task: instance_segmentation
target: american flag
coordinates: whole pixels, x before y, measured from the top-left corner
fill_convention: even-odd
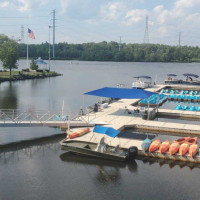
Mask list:
[[[32,30],[28,29],[28,37],[34,39],[35,39],[35,38],[34,34]]]

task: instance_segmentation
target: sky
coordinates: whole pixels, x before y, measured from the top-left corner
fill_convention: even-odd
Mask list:
[[[21,33],[24,29],[24,41],[26,44],[27,36],[27,29],[29,28],[34,32],[36,39],[29,39],[29,43],[35,44],[39,44],[43,42],[49,41],[49,26],[52,26],[52,10],[56,9],[56,35],[55,39],[56,43],[60,42],[75,43],[99,42],[104,41],[108,42],[113,41],[119,42],[121,36],[122,43],[143,43],[146,24],[146,16],[148,16],[148,26],[149,42],[159,44],[178,45],[179,41],[179,32],[181,45],[200,46],[200,0],[0,0],[0,33],[5,34],[12,38],[17,40],[21,38]],[[52,27],[50,30],[50,39],[52,44]]]

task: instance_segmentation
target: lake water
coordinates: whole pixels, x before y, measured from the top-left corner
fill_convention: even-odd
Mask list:
[[[76,156],[70,154],[60,150],[59,141],[65,136],[59,136],[55,139],[49,139],[39,142],[15,144],[11,149],[1,151],[0,156],[0,199],[42,199],[46,200],[55,199],[120,199],[200,199],[199,182],[200,176],[199,165],[188,164],[171,161],[156,160],[150,159],[139,159],[132,163],[127,164],[107,161],[103,161]],[[52,61],[52,65],[51,69],[63,74],[63,76],[51,78],[33,80],[19,81],[10,83],[6,82],[0,84],[0,109],[43,110],[53,110],[61,112],[62,104],[64,99],[64,112],[68,115],[74,116],[79,110],[81,106],[84,108],[88,105],[92,105],[100,99],[88,96],[83,97],[83,93],[95,89],[107,86],[111,86],[115,87],[118,84],[124,84],[129,88],[133,80],[132,76],[143,75],[149,75],[159,83],[163,83],[167,73],[176,73],[181,79],[183,73],[192,72],[200,75],[200,68],[198,63],[187,64],[167,63],[125,63],[103,62],[58,61]],[[57,129],[44,127],[0,127],[0,144],[13,142],[45,136],[58,134],[61,132]],[[20,68],[26,68],[26,60],[19,60]]]

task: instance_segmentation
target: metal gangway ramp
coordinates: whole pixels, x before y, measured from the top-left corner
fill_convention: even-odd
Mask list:
[[[88,125],[88,123],[79,118],[76,117],[76,119],[72,118],[69,116],[65,114],[60,111],[44,111],[40,110],[36,111],[31,110],[27,110],[7,109],[0,109],[0,127],[11,126],[51,126],[55,127],[68,126],[69,123],[71,127],[72,126],[84,126]]]

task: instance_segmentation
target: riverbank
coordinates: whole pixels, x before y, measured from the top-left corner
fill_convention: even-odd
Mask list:
[[[33,79],[38,79],[50,77],[62,76],[63,75],[54,71],[50,72],[46,71],[39,71],[41,72],[33,71],[26,71],[28,72],[22,71],[13,71],[11,77],[9,73],[10,72],[5,71],[7,72],[0,72],[0,84],[1,82],[12,81],[24,80]]]

